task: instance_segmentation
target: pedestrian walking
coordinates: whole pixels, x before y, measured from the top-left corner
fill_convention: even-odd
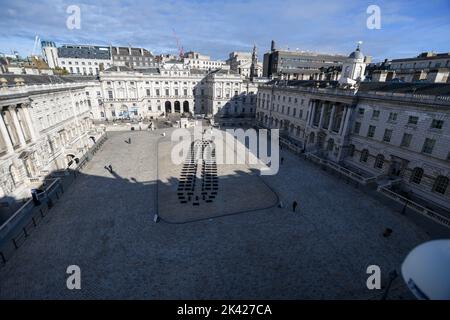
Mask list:
[[[131,137],[129,137],[128,142],[130,145],[131,143]]]
[[[113,173],[113,170],[112,165],[110,165],[108,166],[110,173]]]
[[[297,209],[298,204],[295,200],[292,205],[293,211],[294,212],[296,212],[296,207]]]
[[[282,157],[281,157],[281,164],[282,166],[284,162],[284,158]]]

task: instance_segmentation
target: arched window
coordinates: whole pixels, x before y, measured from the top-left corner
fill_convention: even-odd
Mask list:
[[[345,68],[344,77],[347,77],[347,79],[350,75],[350,66],[346,66]]]
[[[369,154],[368,150],[367,149],[363,149],[365,150],[362,150],[360,158],[360,162],[367,162]]]
[[[445,194],[449,183],[449,178],[444,176],[438,176],[435,181],[433,188],[433,191],[441,194]]]
[[[384,157],[382,154],[379,154],[376,158],[374,166],[375,168],[382,169],[383,167],[385,158]]]
[[[420,184],[423,176],[424,170],[421,168],[416,167],[415,169],[414,167],[413,173],[412,171],[410,182],[417,184]]]
[[[351,157],[353,157],[355,152],[355,145],[351,144],[350,143],[348,150],[348,155]]]

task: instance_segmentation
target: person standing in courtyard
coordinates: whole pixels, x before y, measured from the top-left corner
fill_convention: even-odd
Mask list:
[[[294,212],[296,212],[296,207],[297,209],[298,204],[295,200],[292,205],[293,211]]]

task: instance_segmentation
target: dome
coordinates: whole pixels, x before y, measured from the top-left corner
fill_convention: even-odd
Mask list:
[[[356,59],[364,59],[364,54],[361,52],[359,44],[355,51],[350,54],[349,57],[349,58]]]

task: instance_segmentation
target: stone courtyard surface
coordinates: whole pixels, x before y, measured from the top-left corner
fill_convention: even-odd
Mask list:
[[[173,223],[182,223],[251,211],[259,210],[276,206],[278,203],[278,197],[263,180],[259,177],[259,173],[245,164],[225,164],[221,163],[217,164],[218,185],[217,194],[211,202],[204,202],[200,193],[202,178],[196,178],[196,188],[197,192],[194,192],[193,197],[198,193],[200,197],[198,206],[194,206],[193,202],[181,203],[177,193],[177,188],[180,182],[180,175],[183,165],[174,165],[171,159],[171,151],[177,142],[171,142],[170,137],[160,140],[158,147],[158,153],[159,157],[158,166],[158,210],[159,214],[165,221]],[[223,154],[235,153],[233,149],[227,144]],[[201,164],[198,169],[200,173]]]
[[[153,219],[157,206],[157,165],[159,132],[137,132],[110,133],[102,149],[85,168],[83,173],[54,207],[38,228],[0,271],[0,298],[69,299],[103,298],[154,299],[379,299],[383,293],[370,291],[366,288],[366,267],[375,263],[381,267],[385,281],[390,270],[397,269],[410,250],[429,238],[426,234],[392,209],[317,167],[288,153],[283,153],[284,163],[277,176],[254,177],[250,180],[261,179],[280,196],[283,203],[288,204],[295,200],[299,203],[299,212],[293,214],[289,207],[281,208],[276,207],[240,214],[182,224],[154,223]],[[69,291],[66,287],[66,267],[77,264],[81,268],[82,290]],[[393,289],[392,298],[412,298],[398,280]],[[233,198],[234,202],[251,201],[260,196],[246,191],[244,182],[242,194]],[[250,178],[244,173],[228,177],[235,184]],[[384,238],[381,234],[387,226],[395,231],[390,238]],[[112,164],[115,173],[111,174],[103,167]],[[130,145],[124,142],[129,136],[132,140]]]

